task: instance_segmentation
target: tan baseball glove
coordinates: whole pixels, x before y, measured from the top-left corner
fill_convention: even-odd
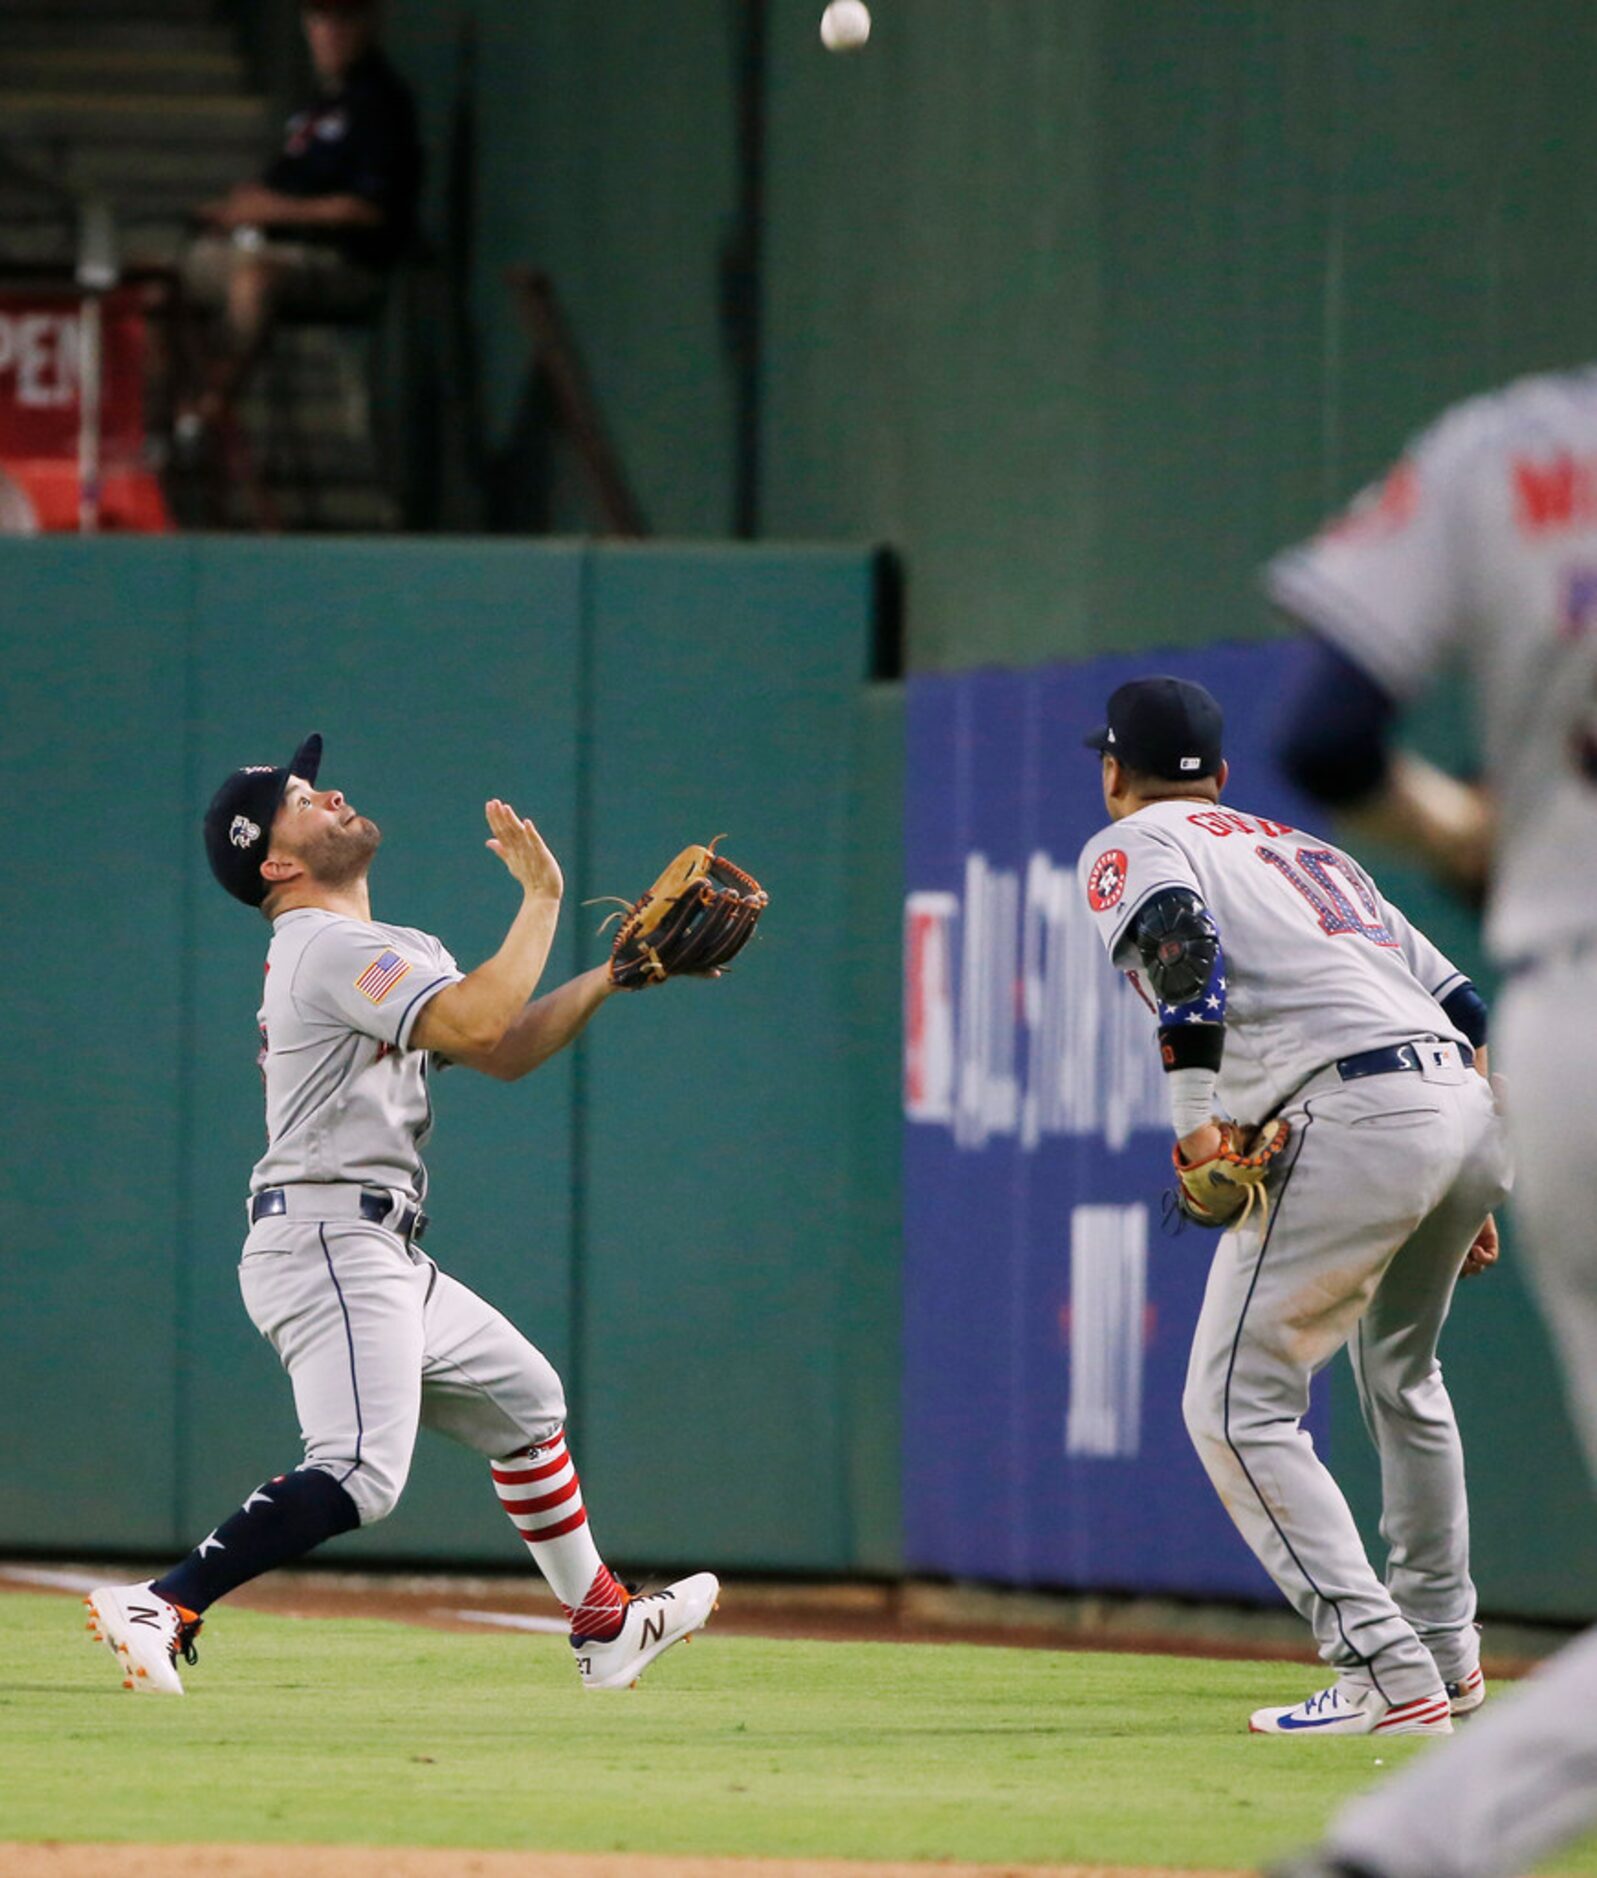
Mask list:
[[[614,939],[609,970],[613,982],[624,989],[639,989],[679,975],[710,975],[725,967],[752,937],[759,918],[769,903],[769,895],[751,875],[716,853],[714,841],[709,846],[693,845],[676,856],[649,889],[627,908]]]
[[[1183,1162],[1178,1145],[1171,1150],[1178,1183],[1176,1200],[1183,1214],[1196,1223],[1223,1231],[1244,1224],[1257,1205],[1261,1210],[1261,1224],[1269,1218],[1266,1184],[1291,1135],[1289,1124],[1277,1118],[1253,1130],[1240,1130],[1232,1123],[1220,1122],[1221,1144],[1213,1155],[1194,1163]]]

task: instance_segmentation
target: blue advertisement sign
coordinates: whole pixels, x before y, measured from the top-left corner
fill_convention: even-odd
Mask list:
[[[1001,1582],[1264,1599],[1280,1596],[1235,1531],[1188,1442],[1180,1409],[1187,1352],[1216,1238],[1196,1228],[1167,1233],[1161,1202],[1170,1185],[1168,1108],[1150,1014],[1106,958],[1075,876],[1079,850],[1105,823],[1097,757],[1081,745],[1122,681],[1159,670],[1203,681],[1225,706],[1231,805],[1312,827],[1317,815],[1280,775],[1268,753],[1272,716],[1298,648],[1268,644],[913,679],[908,712],[905,950],[905,1519],[910,1567]],[[1323,1391],[1308,1421],[1322,1454],[1328,1437]]]

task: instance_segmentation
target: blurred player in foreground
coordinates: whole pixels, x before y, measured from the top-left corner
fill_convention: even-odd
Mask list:
[[[1489,886],[1486,940],[1505,981],[1494,1034],[1506,1082],[1527,1262],[1564,1367],[1575,1425],[1597,1469],[1597,1183],[1589,1145],[1597,1028],[1597,672],[1597,371],[1528,379],[1452,408],[1418,439],[1384,482],[1318,538],[1277,558],[1266,574],[1271,597],[1316,634],[1312,669],[1290,712],[1282,753],[1299,781],[1368,832],[1402,842],[1455,882]],[[1458,1742],[1417,1763],[1339,1815],[1322,1847],[1282,1871],[1296,1878],[1491,1878],[1524,1871],[1597,1820],[1597,1631],[1590,1631],[1471,1723]],[[1465,788],[1388,744],[1396,714],[1455,653],[1469,666],[1486,751],[1488,794]]]
[[[720,1588],[714,1575],[700,1572],[650,1595],[630,1595],[599,1556],[566,1435],[563,1385],[549,1361],[504,1317],[423,1251],[432,1075],[453,1063],[513,1083],[570,1044],[619,985],[612,966],[596,967],[533,1000],[555,933],[564,888],[560,867],[531,822],[497,799],[487,803],[488,846],[522,894],[499,951],[467,973],[432,934],[372,921],[368,876],[382,833],[335,789],[317,788],[323,739],[309,736],[287,765],[236,769],[215,795],[204,822],[208,860],[221,887],[272,922],[259,1024],[268,1142],[251,1180],[240,1282],[247,1311],[288,1372],[306,1448],[302,1464],[264,1482],[182,1562],[151,1583],[97,1588],[88,1599],[90,1627],[113,1651],[130,1690],[182,1695],[178,1656],[191,1662],[204,1611],[236,1587],[392,1510],[404,1489],[420,1424],[481,1455],[502,1505],[567,1614],[577,1671],[588,1689],[627,1688],[659,1653],[707,1622]]]

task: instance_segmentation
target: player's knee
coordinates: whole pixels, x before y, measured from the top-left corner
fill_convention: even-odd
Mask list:
[[[386,1464],[379,1458],[375,1460],[363,1458],[340,1477],[340,1482],[356,1506],[362,1527],[374,1524],[388,1516],[396,1508],[406,1483],[409,1469]]]

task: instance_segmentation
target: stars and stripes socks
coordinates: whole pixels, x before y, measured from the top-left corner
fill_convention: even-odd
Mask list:
[[[359,1526],[359,1514],[348,1492],[325,1470],[307,1467],[268,1481],[251,1493],[238,1511],[206,1537],[183,1562],[151,1585],[152,1590],[192,1618],[242,1583],[302,1555],[333,1536]]]
[[[563,1431],[559,1430],[545,1442],[491,1463],[492,1480],[502,1505],[523,1539],[537,1566],[564,1608],[574,1637],[606,1642],[620,1632],[628,1595],[600,1558],[589,1528],[579,1480]]]

